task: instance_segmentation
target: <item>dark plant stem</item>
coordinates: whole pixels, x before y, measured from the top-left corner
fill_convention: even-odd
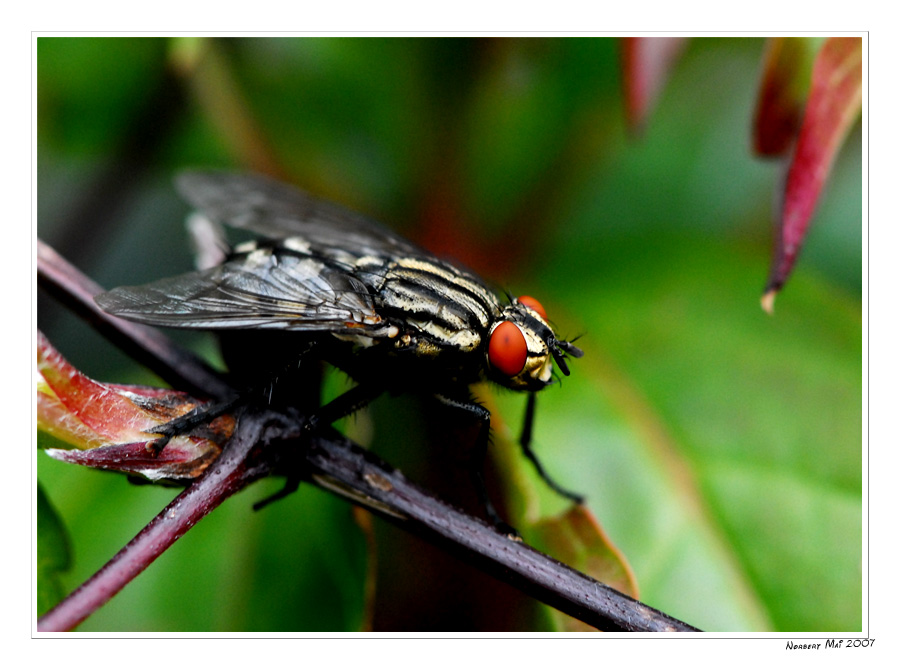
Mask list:
[[[501,533],[485,522],[462,513],[408,482],[402,474],[329,428],[301,441],[305,419],[251,406],[240,415],[237,430],[217,460],[89,580],[38,621],[39,632],[71,630],[124,587],[196,523],[232,495],[257,479],[275,473],[290,473],[336,493],[432,543],[563,612],[605,631],[697,631],[697,629],[639,602]],[[44,280],[53,284],[54,292],[96,321],[101,332],[112,332],[130,351],[150,343],[154,350],[137,357],[161,375],[179,361],[188,361],[175,377],[184,377],[185,387],[205,389],[207,393],[232,391],[225,382],[201,366],[191,365],[191,358],[162,335],[149,329],[117,328],[119,322],[96,309],[89,298],[98,289],[47,247],[41,244],[39,270]]]

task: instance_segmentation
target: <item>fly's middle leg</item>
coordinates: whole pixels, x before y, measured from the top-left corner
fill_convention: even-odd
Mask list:
[[[501,518],[489,497],[484,478],[484,466],[490,435],[490,412],[479,403],[469,400],[461,400],[436,393],[437,400],[446,406],[467,414],[478,423],[478,432],[470,467],[470,472],[476,493],[488,519],[502,534],[518,537],[518,532]]]
[[[331,401],[306,418],[303,427],[304,432],[309,436],[319,427],[326,427],[338,420],[364,408],[377,398],[382,393],[382,389],[376,386],[364,384],[359,384]],[[298,466],[289,470],[284,486],[274,494],[254,504],[253,509],[258,510],[295,492],[299,487],[302,469]]]

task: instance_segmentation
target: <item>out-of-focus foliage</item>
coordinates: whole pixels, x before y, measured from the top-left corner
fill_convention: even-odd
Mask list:
[[[191,269],[182,223],[187,209],[175,196],[170,177],[187,166],[263,169],[374,216],[444,254],[452,254],[512,293],[538,296],[564,336],[578,336],[585,358],[572,362],[572,375],[539,395],[534,445],[556,480],[587,494],[592,512],[631,565],[644,601],[706,630],[858,631],[861,627],[861,158],[858,126],[839,154],[795,271],[772,318],[757,303],[769,261],[779,166],[753,157],[751,131],[765,42],[755,39],[693,39],[686,45],[638,139],[625,130],[617,39],[238,39],[216,42],[156,39],[40,38],[38,42],[38,235],[105,286],[138,283]],[[349,505],[311,487],[256,514],[249,507],[281,484],[267,480],[232,499],[187,535],[79,630],[526,630],[552,628],[555,621],[528,599],[377,520],[375,564]],[[38,455],[39,480],[71,536],[75,564],[61,579],[67,592],[93,573],[172,498],[172,490],[130,486],[123,477],[88,471]],[[466,431],[445,443],[447,418],[416,398],[385,398],[345,427],[409,476],[463,506],[472,504],[465,464]],[[482,390],[497,407],[498,475],[489,484],[495,492],[512,482],[509,515],[559,514],[565,503],[539,483],[505,438],[518,435],[524,404],[516,394]],[[90,377],[124,383],[158,383],[40,294],[39,325],[64,356]],[[177,335],[214,358],[213,344],[202,334]],[[374,570],[375,602],[364,599]]]
[[[37,489],[37,511],[36,540],[37,552],[36,575],[36,606],[39,616],[48,610],[67,594],[63,586],[63,575],[71,566],[71,551],[68,537],[64,526],[40,485]]]

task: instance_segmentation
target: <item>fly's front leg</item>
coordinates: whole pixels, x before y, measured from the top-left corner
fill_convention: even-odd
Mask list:
[[[201,425],[208,424],[217,418],[231,411],[239,405],[241,401],[240,395],[229,400],[217,403],[209,403],[196,407],[183,415],[146,431],[151,434],[158,434],[163,436],[148,443],[147,448],[153,453],[154,457],[159,455],[171,439],[173,437],[189,434]]]
[[[573,492],[564,488],[555,482],[546,472],[537,456],[531,448],[531,443],[534,419],[536,394],[532,391],[528,396],[525,419],[523,423],[523,428],[520,440],[520,444],[524,454],[534,465],[539,475],[548,485],[552,489],[561,495],[571,500],[577,504],[582,504],[584,500],[584,496]]]
[[[487,518],[501,533],[518,537],[518,532],[501,518],[492,503],[488,494],[484,478],[484,464],[489,442],[490,424],[491,413],[479,403],[469,400],[460,400],[439,394],[434,395],[442,404],[465,413],[478,423],[478,432],[471,462],[470,472],[479,500],[484,508]]]

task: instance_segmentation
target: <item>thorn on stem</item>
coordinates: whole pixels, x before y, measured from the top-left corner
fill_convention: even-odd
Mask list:
[[[763,310],[770,315],[773,315],[774,311],[774,303],[777,292],[774,290],[770,290],[763,294],[760,302]]]

